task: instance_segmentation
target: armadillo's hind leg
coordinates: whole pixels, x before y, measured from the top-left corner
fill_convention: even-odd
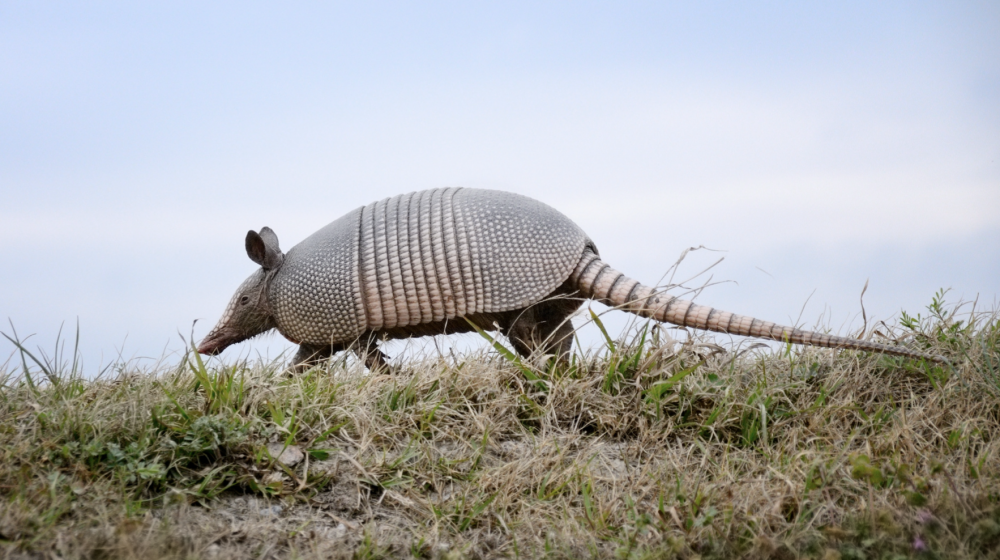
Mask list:
[[[522,310],[503,331],[519,354],[526,358],[537,352],[548,355],[554,355],[559,360],[566,360],[572,348],[574,330],[569,318],[580,305],[580,300],[557,296]]]
[[[357,340],[352,344],[351,348],[359,358],[364,362],[366,367],[371,371],[378,369],[389,371],[390,367],[387,363],[388,357],[377,347],[377,340],[374,333],[365,333]]]
[[[572,350],[573,338],[575,332],[571,322],[567,316],[557,329],[550,334],[545,353],[550,354],[554,354],[559,361],[567,361]]]

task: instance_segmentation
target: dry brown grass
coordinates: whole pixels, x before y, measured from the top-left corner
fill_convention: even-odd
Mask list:
[[[992,312],[961,321],[932,305],[932,318],[904,321],[897,334],[910,343],[950,357],[953,368],[872,355],[811,349],[736,355],[701,344],[633,335],[610,351],[575,357],[574,367],[532,371],[539,383],[496,353],[406,363],[394,374],[369,374],[355,364],[339,362],[292,377],[267,364],[141,372],[125,369],[112,379],[88,381],[54,371],[9,372],[3,377],[0,402],[0,547],[6,557],[115,558],[277,557],[289,558],[468,557],[767,558],[1000,557],[1000,323]],[[270,458],[286,445],[306,457],[288,468]]]

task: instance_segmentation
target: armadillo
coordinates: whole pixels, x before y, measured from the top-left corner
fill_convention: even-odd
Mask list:
[[[300,369],[317,363],[342,350],[354,350],[370,368],[384,365],[386,357],[377,349],[376,340],[498,329],[522,357],[538,352],[564,357],[571,350],[573,330],[570,318],[587,298],[661,322],[698,329],[820,347],[852,349],[940,361],[941,357],[902,347],[808,331],[719,310],[665,294],[624,275],[602,260],[594,243],[573,221],[551,207],[525,196],[500,191],[463,188],[441,188],[400,195],[357,208],[319,230],[283,254],[274,231],[267,227],[246,234],[246,252],[259,267],[237,290],[219,322],[199,345],[199,353],[216,354],[231,345],[273,329],[300,347],[291,364]]]

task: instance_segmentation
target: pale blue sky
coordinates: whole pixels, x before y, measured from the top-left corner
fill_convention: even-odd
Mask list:
[[[681,270],[692,274],[723,255],[713,279],[733,281],[707,288],[699,302],[776,321],[826,325],[839,332],[860,326],[858,296],[869,279],[865,302],[869,317],[890,319],[902,309],[919,312],[938,288],[952,288],[952,298],[995,303],[1000,292],[1000,10],[996,2],[662,3],[369,3],[309,5],[250,3],[0,3],[0,316],[49,350],[60,324],[80,321],[83,353],[89,369],[116,357],[155,357],[181,347],[177,332],[205,335],[234,289],[254,268],[242,249],[245,231],[270,225],[286,250],[311,232],[357,206],[401,192],[447,185],[500,188],[531,195],[562,210],[586,229],[612,265],[646,282],[655,282],[686,247],[702,245],[725,252],[693,254]],[[275,337],[233,347],[223,358],[285,349],[283,338]],[[0,365],[13,348],[1,342]]]

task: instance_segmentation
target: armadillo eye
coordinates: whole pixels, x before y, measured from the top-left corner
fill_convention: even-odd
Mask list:
[[[248,303],[250,298],[246,295],[245,295],[241,297],[240,301],[241,305],[244,305]]]

